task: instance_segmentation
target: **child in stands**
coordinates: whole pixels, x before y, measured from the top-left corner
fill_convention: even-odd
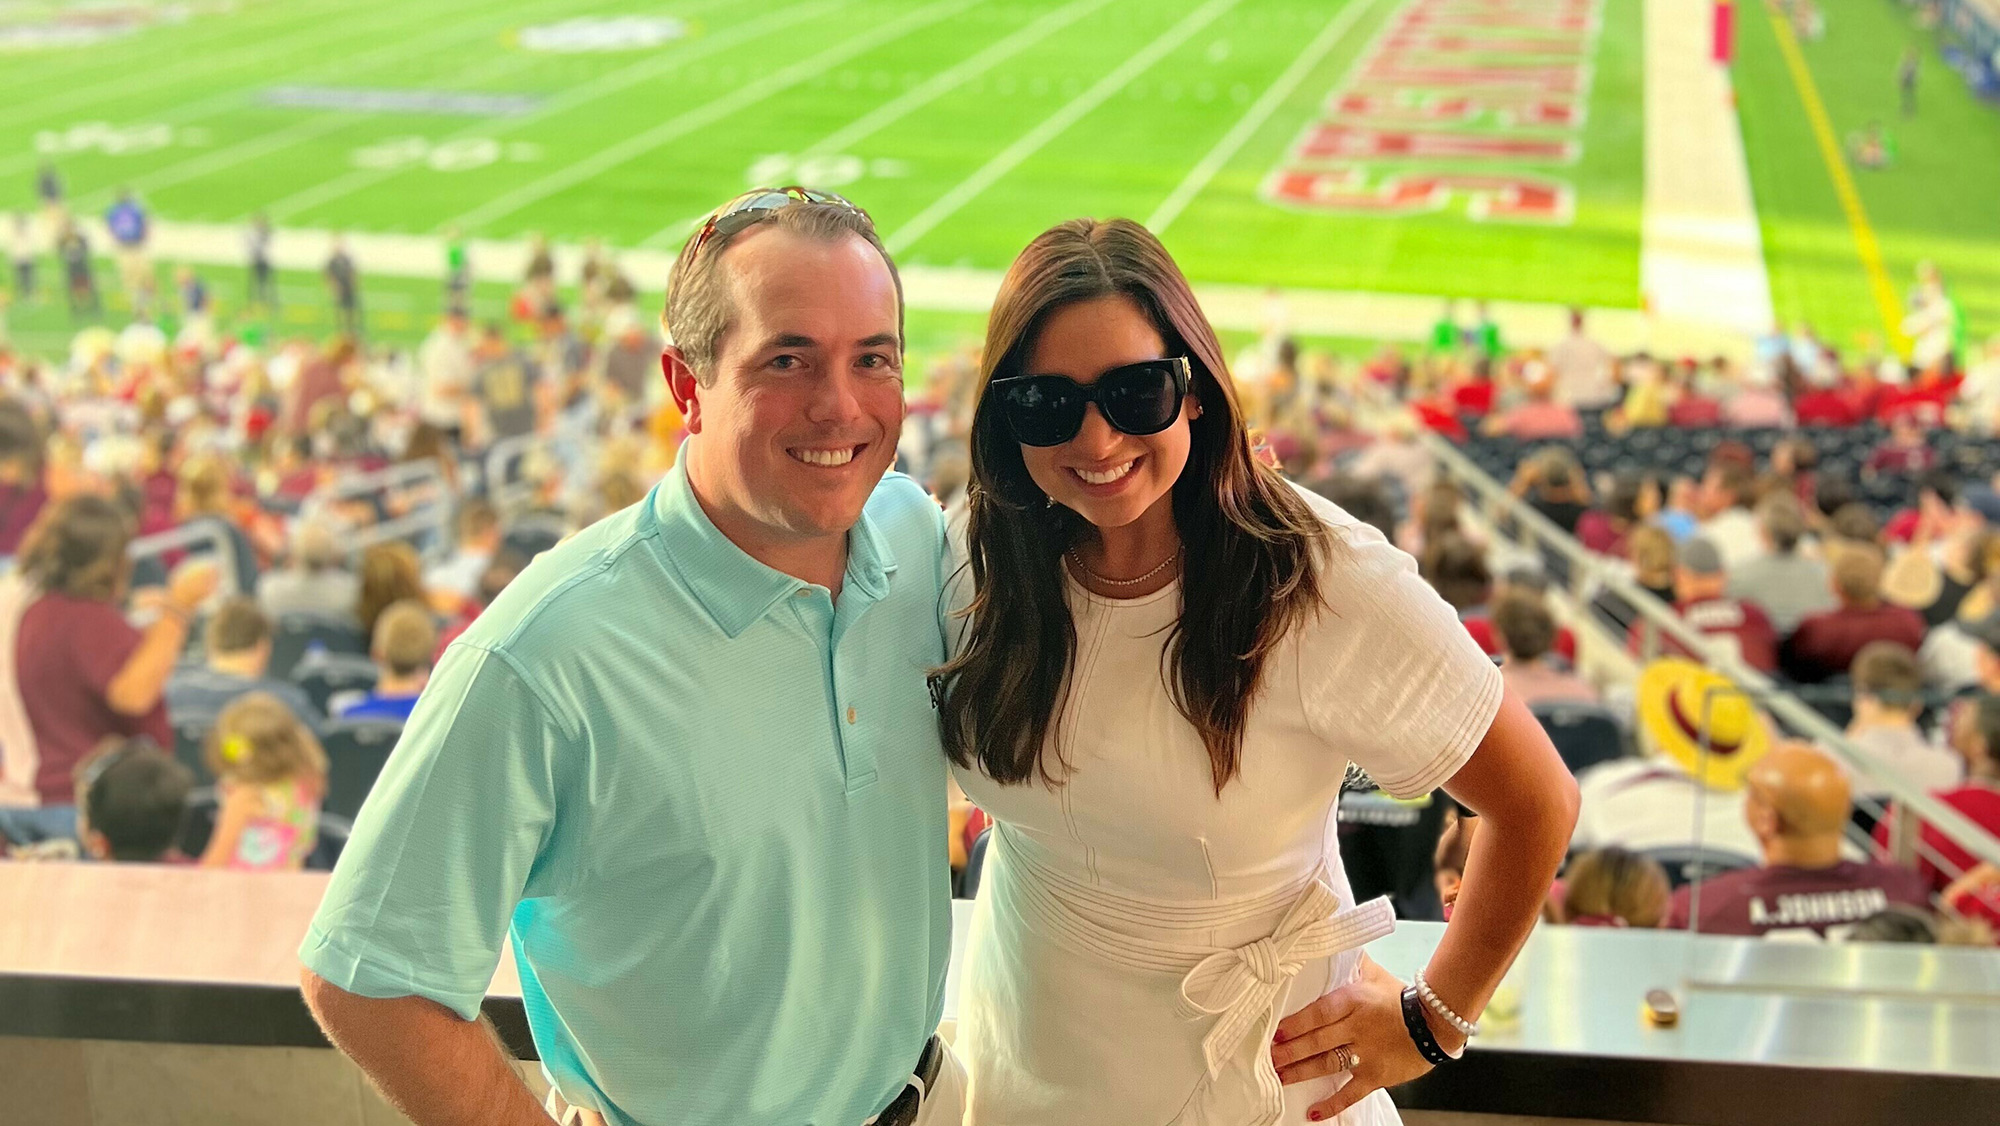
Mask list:
[[[77,787],[78,835],[87,856],[97,860],[146,863],[188,863],[175,845],[193,781],[191,771],[144,737],[111,741],[80,763],[76,771]]]
[[[273,870],[301,868],[316,844],[318,818],[326,787],[327,759],[315,735],[281,702],[267,693],[251,692],[240,697],[223,710],[209,738],[207,764],[218,779],[219,805],[215,828],[200,864],[206,867]]]

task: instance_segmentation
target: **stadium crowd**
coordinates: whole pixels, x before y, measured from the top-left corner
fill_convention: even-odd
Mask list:
[[[2000,834],[2000,467],[1976,457],[2000,420],[2000,339],[1969,362],[1937,288],[1919,295],[1921,364],[1847,359],[1803,330],[1759,340],[1752,362],[1613,355],[1576,315],[1570,335],[1546,349],[1508,349],[1483,309],[1468,327],[1449,309],[1427,348],[1347,361],[1273,335],[1238,357],[1235,372],[1269,460],[1406,549],[1557,740],[1585,795],[1571,863],[1548,897],[1550,922],[1983,943],[2000,921],[2000,878],[1927,825],[1916,869],[1883,863],[1895,812],[1874,778],[1787,734],[1740,699],[1698,704],[1718,678],[1611,589],[1564,608],[1565,577],[1543,560],[1510,558],[1418,437],[1428,429],[1483,455],[1525,503],[1752,667],[1776,674],[1838,723],[1874,763]],[[658,377],[659,338],[629,282],[601,266],[563,288],[548,253],[537,253],[501,317],[474,318],[462,250],[453,252],[439,324],[414,351],[367,344],[354,263],[335,245],[325,277],[343,332],[327,342],[265,339],[218,322],[198,276],[177,273],[178,333],[162,332],[142,208],[124,196],[109,215],[132,324],[78,331],[66,357],[43,360],[0,349],[0,661],[0,832],[15,855],[254,868],[327,866],[440,652],[540,549],[643,496],[674,459],[683,426]],[[1441,793],[1413,807],[1370,803],[1365,787],[1348,802],[1341,847],[1358,900],[1389,893],[1407,918],[1448,913],[1478,824]],[[899,460],[953,515],[964,511],[974,359],[960,354],[935,361],[912,391]],[[967,894],[977,883],[984,815],[961,800],[954,809],[952,855]],[[1584,676],[1589,636],[1615,637],[1632,674]],[[266,226],[250,237],[252,301],[273,301]],[[99,303],[85,246],[70,291],[79,311]],[[34,261],[15,258],[15,298],[33,294]],[[1965,442],[1941,459],[1941,434]]]

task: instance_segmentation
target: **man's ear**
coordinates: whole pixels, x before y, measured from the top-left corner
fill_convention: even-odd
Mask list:
[[[669,345],[663,349],[661,361],[663,374],[672,398],[684,417],[686,430],[690,434],[699,434],[701,426],[699,384],[693,369],[687,362],[683,353],[677,346]]]

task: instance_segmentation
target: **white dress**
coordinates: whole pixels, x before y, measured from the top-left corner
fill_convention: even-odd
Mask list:
[[[1063,785],[999,785],[976,769],[957,771],[965,793],[997,820],[973,920],[955,1043],[969,1071],[968,1126],[1221,1126],[1305,1122],[1307,1109],[1339,1088],[1344,1074],[1281,1089],[1268,1059],[1275,1022],[1357,974],[1361,945],[1394,927],[1386,899],[1356,908],[1338,858],[1334,807],[1349,760],[1397,796],[1423,794],[1454,775],[1489,729],[1503,692],[1498,671],[1401,551],[1318,496],[1306,496],[1340,541],[1320,570],[1328,608],[1292,633],[1267,661],[1244,741],[1240,774],[1216,796],[1203,743],[1173,706],[1161,674],[1162,645],[1179,612],[1179,584],[1140,599],[1108,600],[1069,584],[1079,646],[1068,699],[1055,735],[1072,769]],[[1338,1120],[1346,1126],[1384,1126],[1399,1120],[1386,1094],[1378,1091]]]

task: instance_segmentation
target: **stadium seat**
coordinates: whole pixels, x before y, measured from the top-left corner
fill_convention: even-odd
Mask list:
[[[183,855],[197,859],[206,851],[215,827],[219,804],[218,792],[212,787],[203,787],[190,793],[175,846]],[[305,869],[328,872],[334,866],[351,833],[351,819],[323,811],[318,818],[318,832],[314,849],[306,856]]]
[[[523,560],[531,560],[537,555],[554,547],[568,531],[560,519],[547,516],[527,515],[514,522],[503,538],[501,550],[517,553]]]
[[[377,682],[379,671],[370,659],[352,654],[313,649],[292,671],[289,678],[304,690],[320,714],[331,716],[329,702],[340,693],[370,691]]]
[[[329,727],[321,739],[329,766],[328,789],[323,807],[326,811],[351,819],[356,816],[401,734],[402,724],[376,721],[337,722]]]
[[[1659,863],[1666,872],[1672,888],[1676,889],[1720,874],[1758,866],[1755,859],[1730,852],[1691,846],[1676,846],[1641,850],[1641,854]]]
[[[954,894],[955,898],[976,899],[984,864],[993,829],[990,825],[976,837],[967,854],[967,863],[958,880],[958,886]]]
[[[1531,712],[1547,733],[1562,759],[1573,775],[1579,775],[1588,768],[1627,755],[1626,734],[1611,711],[1595,704],[1547,702],[1531,707]]]
[[[366,656],[369,642],[353,619],[327,617],[309,614],[293,614],[280,617],[275,626],[268,675],[287,679],[308,652],[316,648],[334,653]]]
[[[215,716],[200,716],[179,719],[174,724],[174,757],[193,773],[196,786],[211,786],[215,780],[205,762],[206,739],[215,722]]]

